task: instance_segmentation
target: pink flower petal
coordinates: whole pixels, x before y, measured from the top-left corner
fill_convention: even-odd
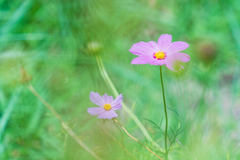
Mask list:
[[[159,60],[153,59],[155,60],[151,62],[148,64],[155,65],[164,65],[165,64],[165,60]]]
[[[103,106],[105,103],[101,96],[97,93],[91,92],[89,98],[90,96],[90,100],[97,105],[101,107],[103,107]]]
[[[117,113],[112,110],[108,111],[106,111],[102,113],[102,114],[97,117],[97,118],[106,119],[111,119],[118,116]]]
[[[166,59],[166,67],[173,71],[177,72],[178,71],[179,71],[184,68],[179,62],[179,61],[172,59]]]
[[[166,58],[168,59],[175,60],[182,62],[186,62],[190,61],[190,56],[184,53],[174,53],[170,55]]]
[[[153,61],[154,58],[149,56],[141,56],[134,58],[131,63],[132,64],[138,64],[136,65],[142,64],[146,64],[152,61]]]
[[[141,57],[136,57],[136,58],[132,60],[131,64],[137,64],[137,65],[141,64],[145,64],[149,63],[151,65],[164,65],[165,64],[164,60],[159,60],[152,58],[154,57],[146,56],[139,56]]]
[[[184,42],[178,41],[179,42],[175,42],[171,43],[169,47],[164,50],[164,52],[165,52],[169,55],[173,53],[176,53],[186,49],[189,47],[189,44],[188,44]]]
[[[157,43],[160,50],[161,51],[167,50],[165,49],[170,45],[172,40],[172,36],[168,34],[162,34],[158,40],[158,42]]]
[[[105,93],[102,97],[106,105],[107,102],[108,104],[109,102],[109,96]]]
[[[113,97],[111,96],[109,96],[109,102],[110,104],[113,100]]]
[[[106,105],[106,103],[111,103],[113,101],[113,97],[111,96],[109,96],[105,93],[102,97]]]
[[[167,68],[169,68],[171,70],[176,71],[180,70],[184,68],[179,62],[186,62],[190,61],[190,56],[184,53],[172,53],[174,54],[170,54],[165,60]]]
[[[159,51],[160,51],[160,50],[156,42],[152,41],[148,42],[148,43],[151,47],[152,51],[155,53]]]
[[[148,43],[144,42],[140,42],[135,44],[130,48],[132,49],[129,49],[130,52],[136,55],[150,55],[154,54],[154,52],[150,45]]]
[[[121,93],[120,95],[116,97],[116,98],[111,104],[112,108],[113,107],[117,105],[123,101],[123,99],[122,101],[123,97]]]
[[[122,108],[122,104],[120,103],[114,106],[112,106],[112,110],[118,110]]]
[[[166,67],[173,71],[175,71],[174,68],[174,61],[169,59],[164,62],[166,62],[165,66],[166,64]]]
[[[92,107],[94,108],[89,108],[87,109],[89,114],[94,115],[98,115],[102,114],[105,110],[104,108],[98,107]]]
[[[175,59],[182,62],[186,62],[190,61],[191,57],[190,59],[190,56],[184,53],[177,53],[172,55],[176,56],[175,57]]]

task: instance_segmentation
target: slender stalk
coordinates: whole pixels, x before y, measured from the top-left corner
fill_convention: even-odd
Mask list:
[[[197,160],[185,147],[180,143],[178,139],[176,139],[176,141],[180,146],[186,150],[191,157],[195,160]]]
[[[164,107],[166,121],[165,134],[165,147],[166,159],[168,156],[167,142],[167,138],[168,124],[168,119],[167,110],[165,96],[164,88],[162,74],[162,69],[160,65],[160,76],[162,88],[163,95]]]
[[[157,155],[147,147],[140,142],[130,134],[129,134],[125,128],[118,122],[116,118],[112,119],[120,126],[121,126],[121,128],[125,131],[127,135],[137,142],[145,148],[159,159],[162,160],[164,160],[162,158]]]
[[[103,130],[103,131],[109,135],[109,137],[110,137],[115,141],[116,141],[119,146],[129,155],[134,159],[137,160],[139,160],[130,152],[121,144],[117,141],[117,139],[108,132],[107,133],[106,129],[101,126],[100,126]]]
[[[113,121],[116,126],[121,134],[121,139],[122,145],[125,149],[124,140],[124,137],[122,131],[119,127],[115,121]],[[126,155],[125,150],[124,151],[125,159],[127,160],[127,156]]]
[[[72,130],[65,121],[63,121],[60,115],[55,111],[53,107],[42,98],[36,91],[31,84],[28,84],[28,88],[42,103],[53,113],[56,118],[58,118],[61,123],[63,127],[68,133],[70,135],[87,151],[94,157],[99,160],[101,160],[101,158],[97,156],[95,152],[94,152],[87,146],[86,145],[82,140],[78,138],[78,137]]]

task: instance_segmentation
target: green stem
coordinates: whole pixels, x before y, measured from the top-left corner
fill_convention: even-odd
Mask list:
[[[129,116],[129,117],[133,119],[144,135],[149,142],[150,142],[161,151],[163,152],[162,148],[154,141],[148,133],[144,126],[143,125],[134,113],[123,103],[122,102],[122,106],[123,108]],[[100,56],[96,56],[96,58],[100,72],[103,78],[106,83],[112,90],[115,96],[117,97],[119,94],[116,89],[116,88],[112,82],[105,68],[102,60]]]
[[[165,136],[165,149],[166,157],[168,157],[167,142],[167,135],[168,125],[168,121],[167,110],[165,97],[164,88],[162,74],[162,69],[160,65],[160,76],[162,88],[163,95],[164,107],[165,114],[166,120]]]

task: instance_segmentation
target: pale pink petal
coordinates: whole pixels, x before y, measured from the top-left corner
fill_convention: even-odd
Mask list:
[[[110,104],[113,100],[113,97],[111,96],[109,96],[109,102]]]
[[[161,51],[160,50],[156,42],[152,41],[148,42],[148,43],[151,47],[154,53],[159,52],[157,51]]]
[[[116,97],[116,98],[111,104],[112,107],[122,102],[123,101],[123,97],[121,93],[120,95]]]
[[[109,102],[109,96],[105,93],[102,97],[106,105],[107,102],[108,104]]]
[[[166,52],[168,54],[176,53],[186,49],[189,47],[189,44],[185,43],[186,42],[176,41],[178,42],[174,42],[170,44],[168,48],[166,48],[166,50],[163,51]]]
[[[120,102],[119,104],[112,106],[112,110],[118,110],[122,108],[122,104]]]
[[[165,60],[166,62],[167,69],[168,68],[171,70],[176,72],[182,70],[180,69],[184,69],[184,68],[178,60],[171,59],[167,59]]]
[[[165,64],[164,61],[165,60],[159,60],[152,58],[154,57],[147,56],[149,57],[145,56],[139,56],[141,57],[136,57],[136,58],[132,60],[131,64],[137,64],[137,65],[141,64],[145,64],[149,63],[151,65],[161,65]]]
[[[98,115],[102,114],[105,110],[104,108],[98,107],[92,107],[94,108],[89,108],[87,109],[89,114],[94,115]]]
[[[190,61],[191,57],[190,59],[190,56],[184,53],[177,53],[172,55],[175,55],[176,58],[175,59],[182,62],[186,62]]]
[[[97,93],[91,92],[89,98],[90,96],[90,100],[97,105],[101,107],[103,107],[104,103],[105,105],[104,101],[101,96]]]
[[[190,56],[184,53],[174,53],[170,55],[166,58],[169,59],[176,60],[182,62],[186,62],[190,61]]]
[[[138,64],[136,65],[142,64],[146,64],[152,61],[153,61],[154,58],[150,56],[141,56],[134,58],[131,63],[132,64]]]
[[[102,114],[97,117],[97,118],[106,119],[111,119],[118,116],[116,112],[112,110],[108,111],[106,111],[102,113]]]
[[[161,51],[167,50],[165,49],[170,45],[172,40],[172,36],[168,34],[162,34],[158,40],[158,42],[157,43],[160,50]]]
[[[145,56],[154,54],[154,52],[150,45],[148,43],[144,42],[140,42],[135,44],[130,48],[132,49],[129,49],[130,52],[136,55],[145,55]]]
[[[176,62],[176,61],[170,59],[166,59],[165,62],[166,67],[173,71],[176,71],[174,70],[174,66]]]

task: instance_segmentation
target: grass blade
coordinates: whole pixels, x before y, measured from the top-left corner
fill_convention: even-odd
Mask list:
[[[79,138],[72,130],[65,121],[63,121],[60,115],[55,111],[53,107],[42,98],[36,91],[30,83],[28,86],[28,88],[42,103],[53,113],[56,118],[58,118],[61,123],[63,127],[69,134],[70,135],[87,151],[94,157],[99,160],[101,160],[101,158],[93,151],[80,139]]]
[[[22,90],[23,87],[20,87],[16,89],[15,92],[12,96],[4,113],[3,114],[3,115],[0,120],[0,156],[3,151],[4,151],[5,147],[5,146],[2,142],[3,137],[6,126],[13,110],[16,105],[17,102],[20,94]]]
[[[3,115],[0,120],[0,136],[1,138],[5,130],[7,123],[14,108],[16,104],[20,94],[22,90],[22,87],[18,87],[20,88],[17,88],[15,92],[12,96],[6,109]]]
[[[24,15],[28,10],[31,7],[33,0],[25,0],[24,2],[15,12],[9,19],[2,27],[0,30],[0,33],[3,34],[1,37],[10,32],[18,22]]]

